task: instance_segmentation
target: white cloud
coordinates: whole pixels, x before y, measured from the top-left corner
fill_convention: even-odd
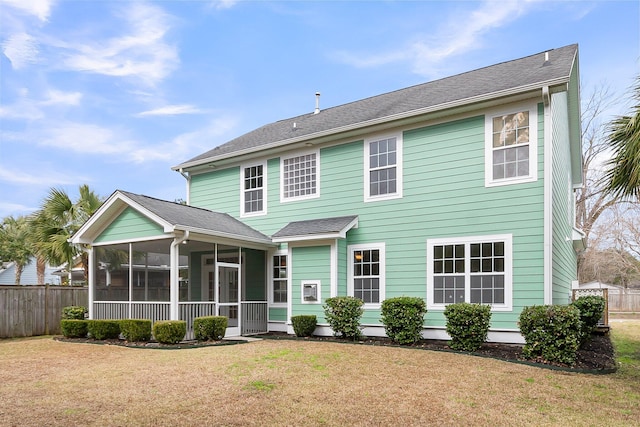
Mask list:
[[[67,105],[76,106],[80,104],[80,101],[83,95],[79,92],[65,92],[53,89],[47,91],[45,99],[39,102],[39,104],[44,106],[57,105]]]
[[[29,99],[29,91],[25,88],[17,89],[18,99],[12,104],[0,105],[0,117],[10,119],[24,119],[32,121],[40,119],[46,116],[44,109],[48,107],[73,106],[78,106],[83,96],[81,92],[66,92],[53,89],[48,89],[41,100]]]
[[[103,155],[122,154],[126,161],[126,152],[130,151],[134,143],[123,135],[118,135],[114,130],[96,125],[87,123],[65,122],[60,123],[53,123],[42,127],[41,134],[37,139],[40,145],[58,148],[63,150],[87,154],[99,154]]]
[[[338,60],[356,67],[363,68],[373,67],[403,61],[408,61],[412,63],[414,72],[427,76],[437,75],[437,68],[449,58],[460,55],[478,47],[482,42],[482,37],[490,30],[511,23],[527,11],[530,6],[535,1],[484,1],[474,10],[464,13],[457,9],[455,15],[448,20],[431,36],[424,36],[417,41],[407,44],[398,50],[371,55],[362,55],[344,51],[336,53],[334,57]]]
[[[201,114],[205,112],[191,105],[185,104],[181,104],[179,105],[170,105],[142,112],[136,114],[137,117],[154,116],[176,115],[191,114]]]
[[[36,63],[38,60],[38,52],[39,54],[38,44],[35,38],[26,33],[23,32],[19,33],[13,34],[1,43],[3,53],[11,62],[13,68],[17,70],[25,67],[26,65]]]
[[[97,40],[85,43],[60,43],[60,47],[67,51],[61,64],[65,68],[82,72],[87,72],[119,77],[134,77],[143,83],[151,86],[162,80],[178,66],[179,60],[176,47],[168,43],[165,39],[170,27],[170,16],[161,9],[153,5],[137,2],[126,2],[127,8],[121,11],[121,17],[124,22],[125,34],[105,40]]]
[[[24,13],[35,16],[41,21],[47,21],[51,13],[52,6],[55,2],[52,0],[0,0],[0,3],[7,5]]]
[[[216,9],[220,10],[232,8],[234,6],[240,1],[238,0],[214,0],[212,1],[211,2],[211,6]]]
[[[47,172],[41,170],[36,174],[30,174],[23,171],[11,170],[3,166],[0,170],[0,182],[15,184],[44,186],[67,185],[73,184],[77,181],[70,179],[69,174],[49,171]]]

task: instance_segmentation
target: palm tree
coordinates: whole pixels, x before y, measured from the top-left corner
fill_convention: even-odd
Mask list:
[[[609,163],[610,168],[606,174],[607,189],[614,197],[625,198],[634,198],[640,201],[640,77],[637,78],[634,97],[636,104],[632,109],[633,115],[617,117],[611,124],[611,129],[608,137],[613,153],[613,157]]]
[[[15,268],[15,285],[20,285],[21,276],[24,268],[29,264],[33,255],[33,249],[30,238],[28,220],[24,217],[15,218],[12,216],[5,218],[0,226],[0,258],[4,261],[14,262]]]
[[[50,190],[41,207],[32,218],[33,231],[36,236],[36,252],[53,265],[68,264],[69,282],[71,285],[71,272],[75,258],[81,254],[85,270],[85,280],[88,274],[88,261],[86,253],[79,247],[70,243],[69,239],[99,207],[103,201],[86,184],[79,187],[79,197],[75,204],[64,190],[54,188]]]

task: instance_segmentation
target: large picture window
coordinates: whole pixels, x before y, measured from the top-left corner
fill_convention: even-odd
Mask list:
[[[349,246],[350,259],[349,264],[349,295],[360,299],[365,303],[365,307],[377,308],[384,299],[385,293],[385,245],[381,243],[379,244],[370,244]]]
[[[257,164],[242,167],[241,182],[241,211],[243,216],[246,216],[266,213],[266,191],[265,187],[266,181],[266,164]]]
[[[455,239],[432,239],[427,241],[427,276],[428,308],[438,309],[443,308],[448,304],[463,302],[486,304],[491,305],[493,310],[511,310],[511,235],[500,235]]]
[[[501,185],[518,182],[523,182],[535,180],[537,176],[536,167],[537,116],[535,107],[527,108],[522,107],[506,112],[488,114],[485,122],[486,130],[486,185]]]
[[[395,135],[391,136],[375,138],[365,140],[365,153],[364,157],[365,161],[365,201],[369,201],[401,197],[402,193],[402,139],[400,135]]]
[[[319,196],[319,184],[318,186],[319,175],[318,152],[313,152],[293,157],[285,158],[281,159],[281,200],[285,201],[317,197]]]

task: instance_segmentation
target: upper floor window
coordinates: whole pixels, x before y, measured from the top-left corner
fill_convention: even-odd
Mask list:
[[[266,163],[243,166],[241,176],[241,212],[242,216],[247,216],[267,213],[266,212]]]
[[[369,201],[401,197],[402,195],[402,139],[400,134],[396,135],[374,138],[365,140],[364,167],[365,175],[364,179],[365,185],[365,201]]]
[[[427,272],[428,308],[436,309],[443,308],[448,304],[463,302],[486,304],[491,305],[493,310],[511,310],[511,268],[512,262],[511,235],[499,235],[452,239],[431,239],[427,241]]]
[[[383,242],[376,244],[365,244],[349,246],[350,259],[349,266],[349,295],[360,299],[365,303],[365,307],[373,308],[377,308],[385,298],[385,246]]]
[[[318,151],[314,152],[281,159],[281,201],[285,201],[317,197],[319,196],[319,156]]]
[[[485,159],[486,165],[485,179],[487,186],[532,181],[537,179],[536,159],[537,155],[537,115],[535,106],[524,106],[520,105],[507,112],[494,112],[487,115],[485,121],[486,155]]]

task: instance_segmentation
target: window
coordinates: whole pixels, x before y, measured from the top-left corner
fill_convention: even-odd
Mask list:
[[[485,121],[486,153],[486,185],[502,185],[512,183],[533,181],[537,179],[536,163],[537,117],[535,106],[528,108],[521,107],[505,113],[498,113],[488,114]]]
[[[402,197],[402,169],[401,165],[402,153],[402,139],[400,135],[365,140],[364,171],[365,169],[365,201]]]
[[[273,255],[272,285],[272,291],[271,295],[273,304],[287,304],[287,280],[288,276],[287,263],[287,255],[279,255]]]
[[[248,216],[266,213],[266,163],[251,165],[242,167],[241,182],[241,210],[242,216]]]
[[[383,243],[381,244],[354,245],[349,247],[350,258],[349,273],[349,295],[360,299],[365,303],[365,307],[373,308],[377,308],[384,299],[385,287],[385,247]]]
[[[318,197],[319,195],[319,188],[318,179],[319,175],[318,152],[300,155],[295,157],[285,158],[281,159],[281,181],[282,185],[281,194],[281,201],[285,201]]]
[[[478,303],[491,305],[493,310],[511,310],[511,235],[501,235],[455,239],[432,239],[427,241],[427,276],[428,308],[443,308],[448,304],[462,302]]]
[[[301,281],[302,293],[302,303],[320,303],[320,291],[321,281]]]

